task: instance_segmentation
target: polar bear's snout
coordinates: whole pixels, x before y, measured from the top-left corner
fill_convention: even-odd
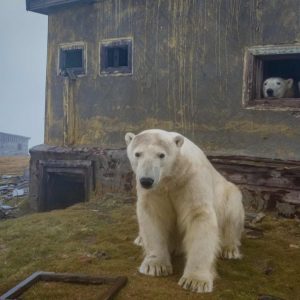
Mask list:
[[[139,162],[138,164],[136,172],[137,178],[142,188],[147,189],[153,188],[159,183],[160,179],[160,168],[159,166],[154,164],[154,165],[149,161]]]
[[[273,89],[267,89],[266,92],[268,96],[269,97],[273,97],[274,93]]]
[[[293,98],[294,96],[294,89],[293,84],[294,82],[292,78],[286,79],[284,79],[280,77],[271,77],[266,79],[263,83],[263,94],[264,98]]]
[[[149,177],[143,177],[140,179],[140,183],[142,187],[146,189],[150,189],[152,186],[154,182],[154,179],[153,179]]]

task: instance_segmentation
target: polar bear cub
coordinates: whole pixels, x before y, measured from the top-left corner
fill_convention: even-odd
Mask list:
[[[273,77],[266,79],[263,84],[263,94],[264,98],[292,98],[295,96],[294,93],[294,89],[293,84],[294,82],[292,78],[286,80],[280,77]]]
[[[241,192],[235,185],[227,181],[221,174],[217,172],[200,149],[188,139],[177,133],[154,129],[144,131],[137,135],[126,133],[127,152],[132,168],[136,175],[137,203],[137,213],[139,228],[139,236],[135,243],[142,245],[145,251],[145,257],[139,269],[140,273],[153,276],[164,276],[172,274],[171,254],[179,250],[185,254],[186,260],[184,272],[179,282],[182,287],[199,293],[212,291],[215,274],[215,258],[220,254],[225,258],[236,259],[241,257],[239,249],[244,220],[244,211]]]

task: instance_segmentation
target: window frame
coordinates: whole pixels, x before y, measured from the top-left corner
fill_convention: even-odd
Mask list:
[[[102,76],[107,76],[132,75],[133,73],[133,39],[131,38],[116,38],[112,39],[107,39],[100,41],[99,46],[99,55],[100,59],[99,68],[99,75]],[[121,47],[119,48],[127,47],[128,55],[128,66],[108,67],[106,65],[107,59],[106,61],[106,56],[108,52],[107,50],[108,48],[112,48],[115,47]]]
[[[267,59],[272,60],[296,57],[300,59],[300,45],[279,45],[257,46],[250,47],[246,49],[244,59],[243,89],[243,96],[242,101],[243,107],[247,109],[266,110],[283,110],[300,111],[300,98],[283,98],[267,99],[256,97],[261,94],[261,92],[263,81],[263,61]]]
[[[64,51],[73,50],[82,50],[82,68],[70,68],[73,72],[76,77],[82,77],[87,75],[87,50],[86,43],[82,42],[74,42],[70,43],[67,43],[59,44],[58,49],[57,71],[57,75],[65,77],[69,76],[68,75],[62,68],[62,64],[63,54]]]

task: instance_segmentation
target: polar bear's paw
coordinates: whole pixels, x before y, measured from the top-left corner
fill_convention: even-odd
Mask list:
[[[197,278],[193,276],[187,276],[183,275],[179,281],[178,284],[183,288],[190,291],[200,293],[207,293],[212,292],[213,288],[213,280],[203,279]]]
[[[241,255],[238,247],[236,246],[232,246],[234,247],[225,247],[223,248],[221,253],[221,257],[225,259],[241,259],[242,257],[242,255]]]
[[[167,276],[172,274],[173,273],[172,266],[171,264],[165,263],[161,260],[151,257],[150,258],[146,257],[139,268],[139,272],[146,275],[153,276]]]

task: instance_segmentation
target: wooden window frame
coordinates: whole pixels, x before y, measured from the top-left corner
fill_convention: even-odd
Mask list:
[[[121,38],[117,39],[109,39],[100,41],[99,50],[100,62],[99,66],[100,68],[99,72],[100,76],[117,75],[132,75],[133,73],[133,39],[131,38]],[[128,51],[128,66],[108,67],[106,65],[106,61],[107,49],[113,47],[127,47]]]
[[[263,62],[267,60],[272,60],[292,58],[300,58],[300,45],[270,45],[266,46],[256,46],[247,48],[245,52],[244,61],[243,88],[243,97],[242,101],[243,107],[247,109],[266,110],[283,110],[300,111],[300,98],[289,98],[267,99],[262,98],[257,95],[261,95],[263,76]]]
[[[87,50],[86,44],[83,42],[75,42],[73,43],[68,43],[60,44],[58,48],[58,57],[57,74],[64,77],[68,76],[66,70],[62,69],[62,62],[63,56],[65,51],[72,50],[82,50],[82,68],[70,68],[75,77],[81,77],[86,76],[87,72],[87,60],[86,56]]]

